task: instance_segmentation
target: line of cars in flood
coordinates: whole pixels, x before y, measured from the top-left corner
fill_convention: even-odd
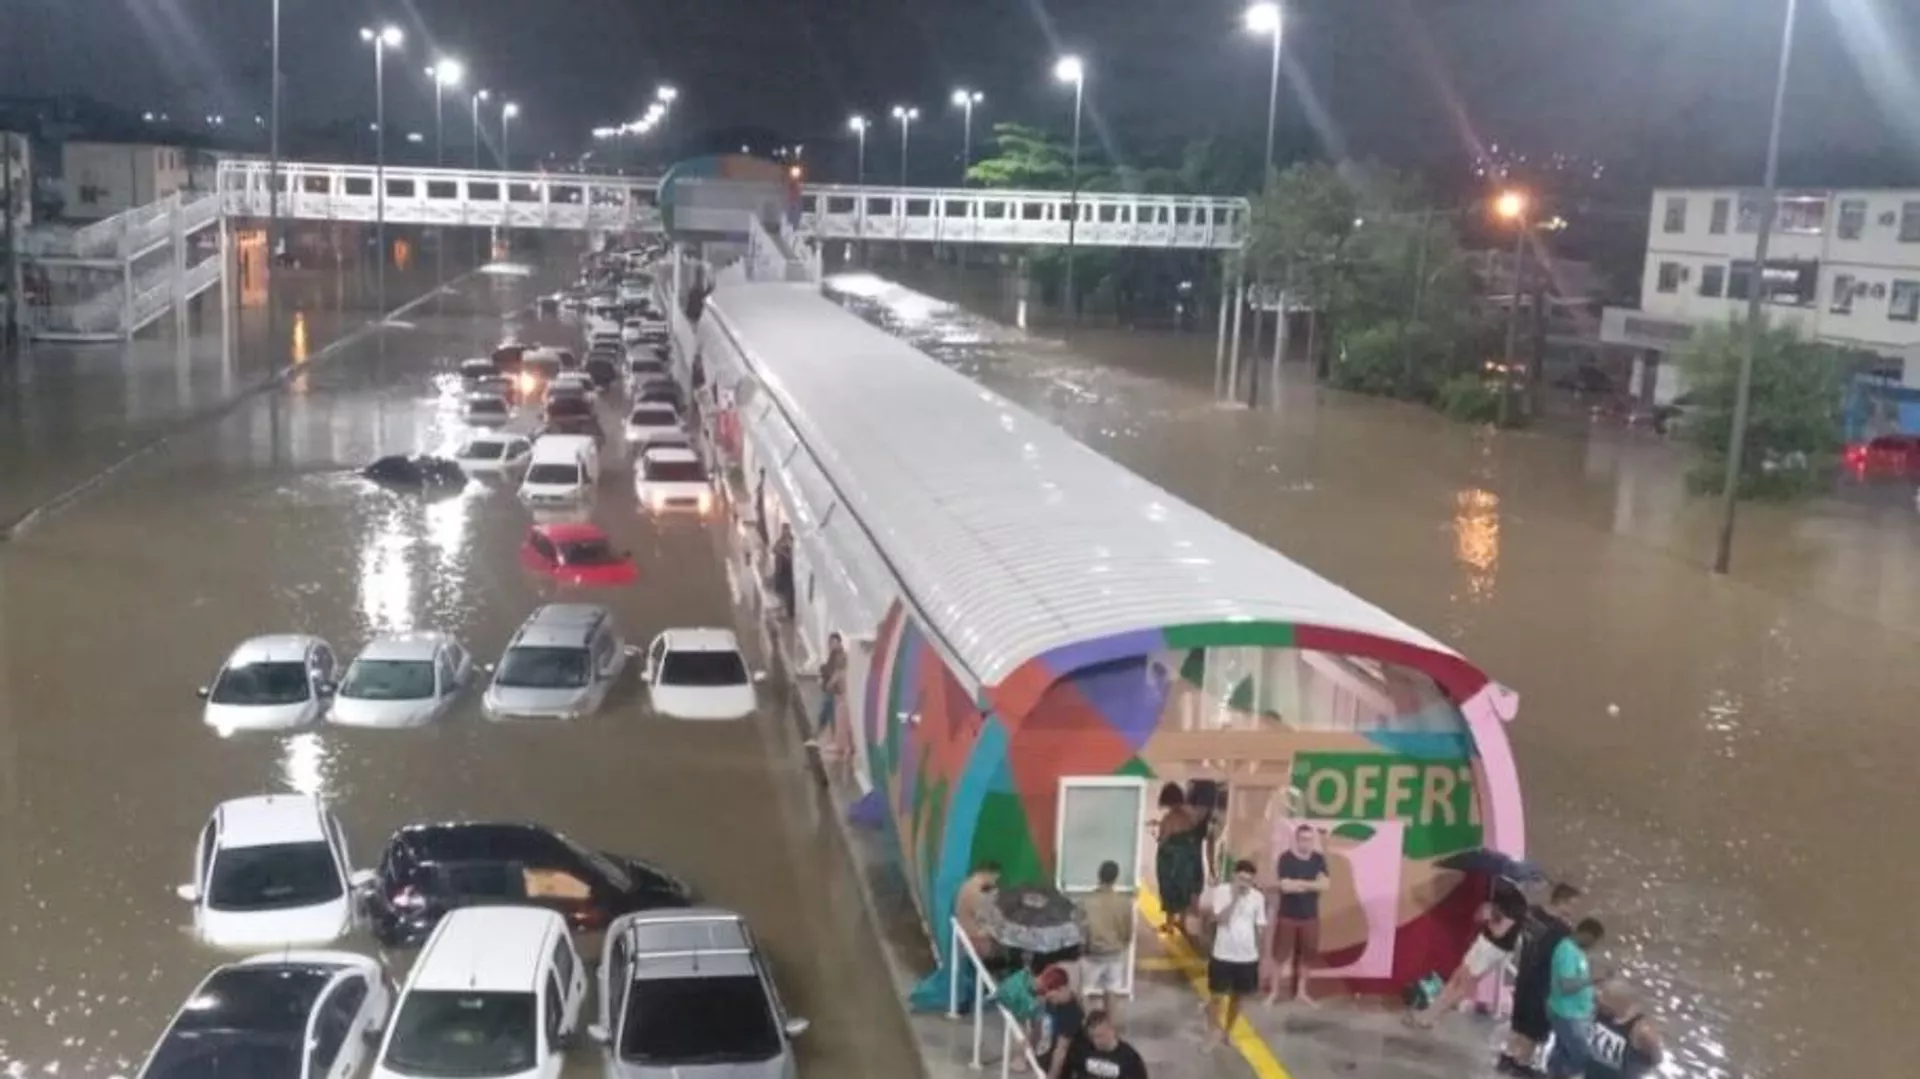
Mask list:
[[[254,955],[216,968],[195,988],[148,1056],[140,1079],[350,1079],[365,1070],[378,1079],[558,1079],[565,1054],[587,1039],[604,1047],[604,1074],[622,1079],[793,1079],[793,1042],[809,1025],[786,1011],[763,950],[739,914],[703,904],[688,883],[644,859],[598,850],[536,823],[471,821],[415,823],[394,831],[373,868],[355,867],[341,823],[322,800],[302,793],[234,798],[215,807],[193,848],[190,879],[175,891],[192,908],[194,935],[210,947]],[[605,606],[553,602],[539,608],[514,632],[497,664],[482,665],[451,635],[419,633],[376,638],[341,670],[333,646],[315,635],[279,633],[242,642],[202,692],[205,724],[220,734],[291,730],[322,722],[376,728],[415,728],[441,719],[484,670],[483,711],[490,719],[576,719],[595,712],[629,664],[639,659],[653,711],[680,718],[740,718],[756,709],[756,682],[730,629],[668,629],[643,650],[626,645]],[[573,463],[587,483],[598,482],[598,436],[583,430],[555,431],[549,391],[571,368],[561,355],[526,370],[524,349],[519,372],[469,370],[506,408],[498,425],[488,405],[461,450],[459,468],[484,475],[525,470],[520,489],[543,463]],[[522,564],[573,585],[624,584],[633,563],[590,524],[535,522],[521,551]],[[666,466],[700,460],[684,439],[646,424],[677,399],[658,391],[646,405],[635,457],[639,483],[706,485],[705,475]],[[330,946],[364,928],[386,949],[420,948],[397,993],[380,961]],[[516,404],[546,390],[548,432],[531,437],[505,429]],[[707,498],[662,485],[646,510],[708,509]],[[636,385],[661,362],[643,336],[628,336]],[[590,971],[574,938],[598,936],[598,965]],[[573,449],[571,457],[541,452],[542,444]],[[608,354],[590,337],[589,360]],[[653,481],[643,475],[648,461],[662,466]]]

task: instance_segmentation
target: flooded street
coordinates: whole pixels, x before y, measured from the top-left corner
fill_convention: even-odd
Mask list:
[[[1675,449],[1615,435],[1499,434],[1456,424],[1426,410],[1319,389],[1292,371],[1278,411],[1253,413],[1210,402],[1214,336],[1088,330],[1068,344],[1026,335],[897,286],[862,276],[836,285],[917,344],[1163,486],[1446,641],[1522,694],[1512,733],[1528,796],[1530,852],[1555,877],[1582,883],[1610,934],[1595,968],[1619,972],[1647,989],[1670,1038],[1672,1076],[1903,1075],[1920,1043],[1908,1017],[1911,990],[1893,958],[1920,946],[1905,902],[1920,890],[1920,865],[1872,836],[1920,817],[1920,789],[1912,781],[1920,730],[1907,719],[1920,695],[1920,667],[1911,660],[1920,623],[1920,527],[1909,502],[1744,508],[1732,578],[1708,574],[1715,506],[1686,496]]]
[[[440,502],[378,490],[348,472],[382,453],[443,449],[457,433],[457,383],[448,360],[485,352],[500,336],[501,318],[558,278],[551,270],[533,278],[468,277],[440,315],[429,305],[400,326],[372,331],[297,374],[284,391],[258,396],[133,463],[110,483],[0,547],[0,876],[0,1075],[130,1076],[176,1007],[218,956],[187,935],[190,913],[171,888],[188,876],[196,833],[217,801],[265,791],[298,790],[328,797],[344,821],[357,863],[372,864],[392,830],[412,822],[457,818],[543,821],[596,847],[655,860],[684,876],[711,901],[743,911],[768,947],[790,1009],[813,1020],[801,1057],[812,1074],[897,1079],[917,1068],[839,842],[772,681],[756,719],[734,724],[680,724],[646,712],[629,673],[602,714],[563,724],[495,724],[480,719],[477,693],[466,693],[449,720],[417,731],[340,730],[217,738],[201,724],[196,690],[243,637],[286,630],[320,634],[347,660],[374,635],[429,628],[455,633],[482,662],[494,660],[519,621],[557,591],[520,570],[515,552],[529,519],[509,489],[479,484]],[[639,558],[639,585],[590,597],[611,607],[627,642],[642,646],[667,626],[732,624],[734,611],[718,527],[645,521],[635,510],[627,467],[612,461],[592,517]],[[104,425],[87,418],[84,395],[69,416],[46,416],[8,463],[8,482],[35,482]],[[599,1075],[601,1053],[586,1046],[570,1054],[569,1075]],[[572,342],[571,329],[538,321],[522,327],[529,338]]]

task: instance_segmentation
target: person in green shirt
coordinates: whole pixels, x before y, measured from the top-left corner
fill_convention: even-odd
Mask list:
[[[1604,928],[1598,920],[1587,917],[1576,926],[1572,935],[1560,941],[1551,956],[1547,1008],[1553,1036],[1547,1069],[1550,1079],[1578,1079],[1585,1074],[1590,1033],[1595,1013],[1595,977],[1590,968],[1588,953],[1604,936]]]

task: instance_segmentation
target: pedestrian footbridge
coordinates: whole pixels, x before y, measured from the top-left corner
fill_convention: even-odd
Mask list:
[[[274,167],[264,160],[223,160],[214,192],[176,196],[78,230],[42,230],[26,247],[28,271],[37,285],[29,330],[41,339],[110,340],[124,338],[219,282],[233,258],[229,219],[264,219],[276,212],[284,220],[523,230],[655,233],[663,228],[659,178],[432,168],[385,167],[292,161],[278,163],[276,201]],[[814,250],[819,242],[1080,247],[1226,251],[1240,248],[1248,232],[1249,206],[1246,199],[1180,195],[855,185],[807,185],[801,189],[790,235],[781,241]]]

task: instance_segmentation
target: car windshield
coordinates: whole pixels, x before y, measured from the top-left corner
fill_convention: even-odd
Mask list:
[[[308,700],[311,692],[306,664],[298,661],[252,663],[227,667],[220,675],[209,695],[209,701],[216,704],[258,706],[292,704]]]
[[[678,423],[677,416],[671,410],[654,408],[655,409],[635,409],[630,416],[628,424],[638,427],[676,427]]]
[[[229,966],[212,975],[182,1009],[141,1075],[146,1079],[254,1079],[261,1076],[297,1076],[312,1006],[337,968],[320,964],[293,966],[275,964],[271,966]]]
[[[669,651],[663,661],[659,681],[663,685],[712,687],[744,685],[750,681],[744,662],[736,651]]]
[[[545,485],[573,486],[581,482],[578,466],[572,464],[556,463],[534,464],[528,471],[525,481],[530,484]]]
[[[644,463],[645,479],[649,482],[674,483],[704,483],[707,479],[703,464],[693,461],[678,461],[649,458]]]
[[[395,1020],[382,1067],[409,1075],[436,1077],[468,1077],[510,1075],[532,1070],[536,1064],[536,999],[531,992],[467,992],[418,990],[408,993]]]
[[[351,665],[338,691],[341,698],[385,701],[429,699],[435,695],[435,666],[429,660],[371,660],[362,658]]]
[[[752,975],[635,980],[632,985],[621,1030],[619,1049],[622,1060],[663,1067],[697,1064],[766,1061],[779,1055],[784,1043],[759,980]]]
[[[458,454],[459,457],[476,460],[498,460],[504,455],[505,443],[490,441],[475,441],[465,445]]]
[[[343,886],[332,852],[323,841],[222,849],[215,857],[207,892],[207,907],[222,911],[262,911],[309,906],[333,901],[343,896]]]
[[[493,681],[498,686],[517,688],[578,688],[588,684],[589,658],[587,650],[583,648],[522,646],[508,649]]]
[[[643,359],[630,361],[629,368],[631,374],[638,377],[661,376],[666,375],[665,366],[660,361]]]
[[[498,414],[507,412],[506,402],[496,398],[477,398],[468,400],[467,407],[470,412],[478,414]]]
[[[559,548],[561,564],[571,566],[611,565],[625,560],[614,550],[608,539],[600,538],[562,543]]]

